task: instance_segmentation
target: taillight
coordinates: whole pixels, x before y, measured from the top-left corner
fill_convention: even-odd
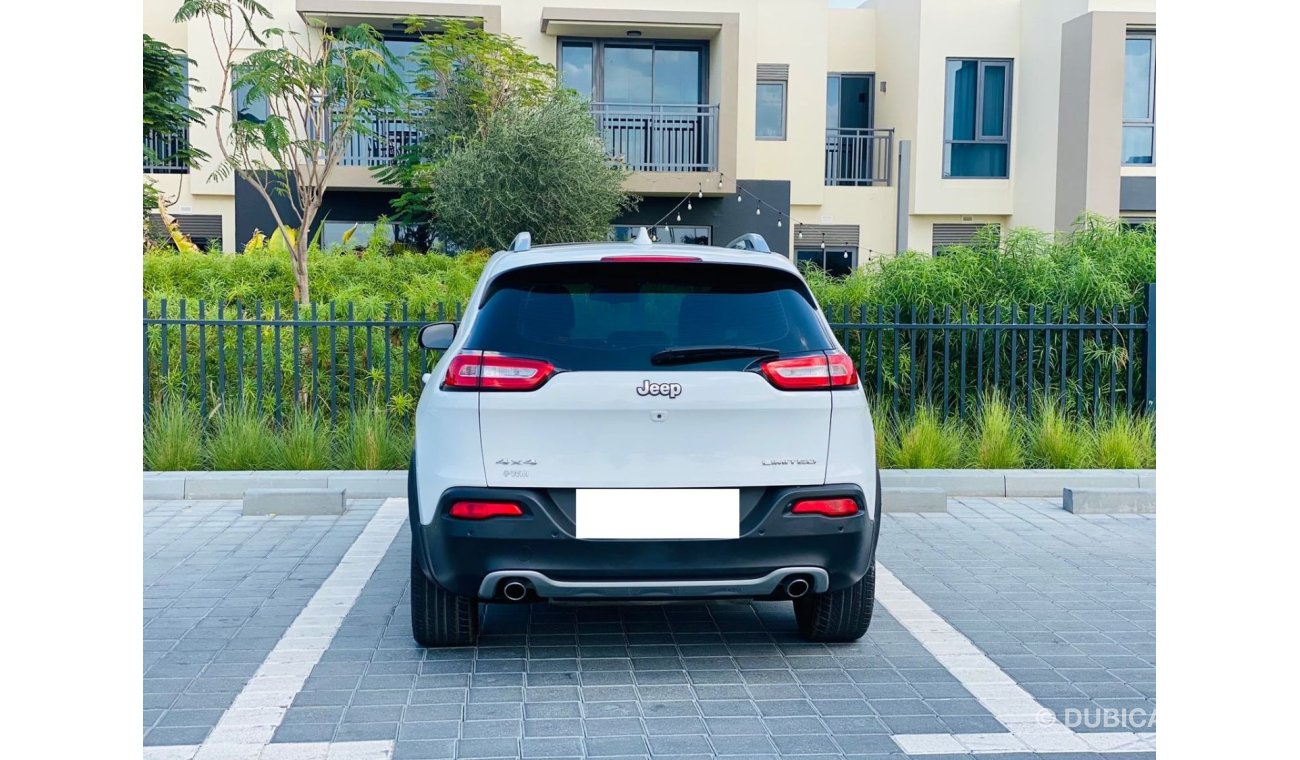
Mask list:
[[[776,387],[783,390],[808,390],[847,387],[855,387],[858,383],[858,377],[851,358],[838,350],[818,355],[767,361],[760,366],[762,374]]]
[[[473,520],[483,520],[498,517],[516,517],[524,515],[520,505],[509,502],[460,501],[452,504],[448,514],[454,518]]]
[[[459,354],[451,359],[444,379],[443,388],[494,391],[530,391],[539,387],[555,373],[555,366],[549,361],[507,356],[490,352],[471,352]]]
[[[853,499],[843,498],[836,499],[815,499],[803,500],[796,502],[791,510],[793,514],[815,514],[830,517],[843,517],[855,515],[859,512],[858,504]]]

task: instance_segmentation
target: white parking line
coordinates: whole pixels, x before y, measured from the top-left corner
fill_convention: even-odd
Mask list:
[[[270,745],[271,739],[309,674],[316,665],[400,529],[409,511],[405,499],[386,499],[335,568],[287,630],[200,746],[189,756],[163,753],[179,747],[146,748],[146,760],[325,760],[378,760],[392,756],[393,741]]]
[[[346,742],[277,743],[265,745],[258,754],[228,754],[221,757],[250,757],[259,760],[387,760],[392,757],[394,741],[354,741]],[[201,745],[145,746],[143,760],[193,760]]]
[[[1155,752],[1155,734],[1126,732],[1076,733],[1057,719],[1054,712],[1045,708],[970,641],[934,611],[885,567],[877,563],[876,599],[915,638],[1007,729],[1007,733],[943,734],[904,734],[891,737],[905,753],[914,755],[956,753],[974,754],[1020,752],[1046,753],[1071,752]]]

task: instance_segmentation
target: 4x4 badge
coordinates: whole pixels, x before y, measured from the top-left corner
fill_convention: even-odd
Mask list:
[[[497,465],[515,466],[530,465],[534,466],[538,463],[533,459],[503,459],[496,460]]]
[[[642,384],[636,388],[637,394],[641,396],[666,396],[671,399],[675,398],[682,394],[682,386],[678,383],[655,383],[645,380]]]

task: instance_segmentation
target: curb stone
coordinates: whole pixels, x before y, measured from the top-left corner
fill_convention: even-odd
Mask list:
[[[1070,488],[1063,488],[1062,505],[1063,509],[1074,514],[1098,515],[1103,514],[1154,514],[1156,510],[1156,499],[1154,489],[1135,488]]]

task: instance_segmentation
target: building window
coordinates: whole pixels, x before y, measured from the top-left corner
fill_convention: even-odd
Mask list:
[[[757,67],[756,102],[756,138],[760,140],[786,140],[788,72],[789,64],[760,64]]]
[[[1125,72],[1123,102],[1123,144],[1122,163],[1126,165],[1154,165],[1155,143],[1155,33],[1150,31],[1130,31],[1127,36],[1125,48]]]
[[[846,276],[851,274],[857,263],[858,252],[856,247],[828,246],[824,249],[796,246],[795,252],[796,264],[801,267],[808,262],[832,276]]]
[[[657,242],[703,245],[711,245],[711,226],[695,226],[663,225],[656,227],[644,225],[613,225],[608,236],[608,240],[616,242],[634,241],[641,227],[645,226],[649,235]]]
[[[696,105],[705,103],[707,76],[707,44],[685,41],[565,40],[561,41],[559,71],[561,83],[594,102],[628,106],[649,106]]]
[[[943,176],[954,178],[1007,178],[1009,174],[1009,141],[1011,106],[1012,62],[1008,60],[982,59],[948,59],[947,64]]]
[[[757,85],[756,138],[762,140],[786,140],[786,91],[787,83],[783,81],[759,81]]]
[[[248,85],[235,86],[233,94],[235,121],[246,121],[258,124],[265,123],[269,116],[269,105],[265,97],[250,97],[250,89]]]

